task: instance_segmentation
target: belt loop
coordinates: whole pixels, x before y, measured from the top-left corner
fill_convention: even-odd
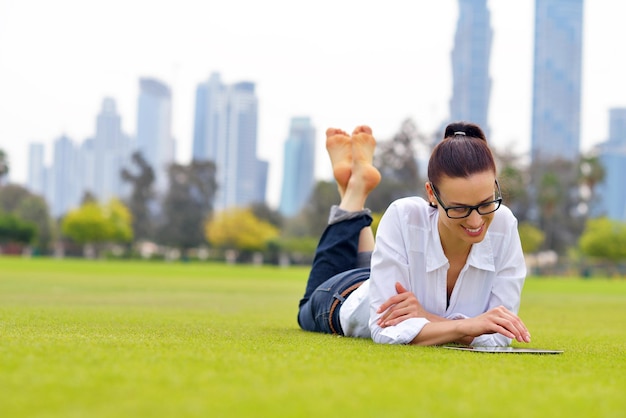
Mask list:
[[[345,297],[340,294],[337,292],[333,295],[333,299],[334,298],[338,300],[342,303],[345,302]]]

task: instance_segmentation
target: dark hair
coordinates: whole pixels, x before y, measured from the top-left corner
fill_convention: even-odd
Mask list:
[[[474,174],[489,171],[496,173],[495,161],[486,139],[485,134],[477,124],[462,122],[450,123],[446,128],[443,141],[436,145],[432,153],[428,165],[428,180],[436,185],[445,176],[453,178],[466,178]]]

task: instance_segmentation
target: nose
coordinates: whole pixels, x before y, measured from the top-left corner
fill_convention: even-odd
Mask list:
[[[476,209],[473,209],[470,213],[470,214],[467,218],[466,223],[468,227],[473,228],[479,227],[482,223],[482,215],[480,215]]]

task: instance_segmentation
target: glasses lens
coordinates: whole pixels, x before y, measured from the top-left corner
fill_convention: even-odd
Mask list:
[[[495,211],[500,207],[501,201],[500,199],[494,201],[486,203],[478,207],[477,210],[479,214],[483,215],[491,213]]]
[[[463,207],[453,207],[447,209],[447,215],[451,218],[455,219],[467,217],[469,214],[471,210],[471,208]]]

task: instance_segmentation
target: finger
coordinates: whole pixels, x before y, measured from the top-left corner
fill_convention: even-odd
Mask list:
[[[521,319],[516,315],[507,309],[504,316],[509,320],[511,325],[514,328],[508,328],[516,335],[516,339],[521,342],[530,342],[530,334],[527,328]]]
[[[396,325],[412,316],[412,310],[410,306],[400,306],[396,305],[388,310],[377,322],[379,326],[384,327]]]
[[[515,334],[515,340],[522,342],[530,342],[530,334],[527,328],[521,319],[515,314],[503,306],[499,306],[493,310],[497,317],[508,321],[507,325],[500,323],[501,325],[505,325],[508,330]]]
[[[396,282],[395,285],[396,290],[398,294],[408,292],[408,290],[404,288],[400,282]]]
[[[502,327],[508,331],[513,337],[508,336],[515,339],[519,342],[527,342],[527,332],[524,327],[520,325],[519,318],[510,315],[507,317],[502,317],[497,323]]]
[[[386,301],[378,308],[377,313],[379,313],[383,312],[392,306],[397,304],[405,300],[407,295],[401,294],[390,297],[387,301]]]

